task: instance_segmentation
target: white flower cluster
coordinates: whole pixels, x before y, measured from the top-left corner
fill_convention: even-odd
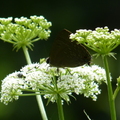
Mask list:
[[[76,93],[77,94],[84,94],[85,97],[90,97],[95,101],[97,98],[96,94],[97,95],[101,93],[101,89],[100,91],[99,86],[102,82],[106,82],[105,70],[97,66],[98,65],[86,66],[85,65],[83,66],[72,68],[70,68],[70,73],[72,74],[66,75],[61,76],[61,78],[58,83],[58,86],[61,88],[63,88],[71,90],[71,91]]]
[[[89,48],[96,52],[100,55],[104,55],[115,56],[112,54],[110,54],[111,51],[117,47],[120,43],[120,30],[116,29],[115,29],[111,31],[109,29],[106,25],[104,28],[98,27],[94,30],[92,31],[93,30],[88,30],[84,29],[76,30],[76,33],[73,34],[73,32],[70,36],[70,39],[77,41],[78,43],[82,43],[83,44]]]
[[[24,17],[17,18],[13,19],[12,17],[6,18],[0,18],[0,36],[1,40],[5,41],[6,42],[12,43],[15,49],[16,48],[18,50],[23,47],[25,46],[31,49],[32,49],[33,45],[33,42],[35,42],[39,40],[47,40],[50,35],[51,31],[50,28],[52,25],[52,23],[47,21],[48,20],[43,17],[44,16],[39,16],[33,15],[35,16],[30,16],[30,18]]]
[[[101,93],[101,89],[100,91],[99,86],[102,82],[106,82],[105,71],[103,68],[96,66],[98,65],[86,66],[86,65],[78,67],[72,68],[61,68],[57,69],[56,67],[51,67],[45,62],[44,62],[40,64],[37,63],[25,66],[19,72],[15,72],[9,75],[4,79],[2,81],[1,92],[1,96],[0,100],[5,104],[9,104],[8,103],[18,99],[20,95],[21,96],[25,96],[24,90],[25,91],[34,93],[38,92],[42,95],[44,95],[44,97],[49,99],[49,101],[55,102],[57,98],[56,99],[56,94],[59,94],[65,101],[69,101],[69,95],[72,95],[73,92],[77,94],[82,94],[86,97],[91,97],[94,101],[97,99],[97,95]]]

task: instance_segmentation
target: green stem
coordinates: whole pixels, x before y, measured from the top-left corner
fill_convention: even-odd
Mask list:
[[[64,120],[64,116],[62,102],[60,94],[59,96],[59,91],[57,86],[57,82],[58,76],[54,76],[53,83],[55,88],[54,88],[56,91],[57,100],[57,104],[58,112],[59,120]],[[60,77],[60,76],[59,75],[59,77]]]
[[[43,120],[48,120],[44,106],[42,100],[41,95],[36,95],[36,97],[38,104],[41,115]],[[29,53],[27,48],[25,47],[27,46],[23,46],[23,50],[27,63],[27,64],[31,64],[31,61]]]
[[[30,56],[28,50],[26,46],[21,47],[23,48],[23,50],[27,63],[27,64],[31,64],[31,61]]]
[[[119,86],[118,85],[114,92],[113,98],[115,101],[115,99],[117,95],[120,90]]]
[[[47,116],[43,103],[41,96],[42,95],[36,95],[36,97],[38,104],[41,114],[43,120],[48,120]]]
[[[59,94],[57,94],[57,104],[58,110],[59,120],[64,120],[64,116],[62,103],[61,98]]]
[[[113,94],[112,85],[110,79],[109,68],[107,58],[107,56],[102,56],[103,58],[104,65],[106,73],[107,84],[108,94],[109,103],[111,116],[111,120],[116,120],[116,116],[115,103],[113,98]]]

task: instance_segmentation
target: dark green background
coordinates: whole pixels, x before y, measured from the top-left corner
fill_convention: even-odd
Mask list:
[[[108,26],[112,30],[115,28],[120,29],[120,0],[63,0],[59,1],[51,0],[28,0],[30,1],[24,0],[0,0],[0,17],[19,17],[23,16],[28,17],[32,15],[36,15],[38,16],[43,15],[47,20],[52,22],[53,26],[51,28],[52,31],[51,36],[47,41],[39,41],[34,44],[33,51],[30,51],[31,58],[33,62],[39,62],[39,59],[43,57],[48,57],[51,45],[58,32],[65,28],[73,32],[78,29],[90,29],[94,30],[97,27],[101,27]],[[107,89],[105,84],[101,85],[102,94],[98,96],[98,101],[94,102],[89,98],[85,98],[81,95],[82,96],[76,96],[76,100],[71,97],[71,104],[67,105],[65,102],[64,107],[64,111],[66,120],[88,120],[83,112],[84,109],[92,120],[110,120],[110,116],[107,95]],[[20,99],[6,106],[0,102],[0,120],[42,120],[39,111],[35,97],[20,97]],[[0,78],[1,80],[8,74],[18,70],[26,64],[26,63],[22,50],[17,52],[12,50],[13,48],[11,44],[0,41]],[[120,46],[113,51],[118,53],[116,54],[117,60],[113,59],[114,58],[109,58],[110,67],[110,71],[113,77],[113,85],[115,89],[116,79],[120,74],[120,67],[119,69],[120,63]],[[56,104],[51,103],[45,108],[48,114],[49,120],[58,120],[57,113]],[[116,101],[116,105],[117,113],[118,120],[120,119],[120,95],[118,94]],[[103,66],[102,62],[100,58],[96,59],[93,58],[92,63],[99,64],[97,65]],[[90,51],[92,55],[95,52]],[[45,106],[46,104],[46,100],[44,100]]]

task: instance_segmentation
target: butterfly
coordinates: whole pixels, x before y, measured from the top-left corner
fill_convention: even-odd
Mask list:
[[[69,37],[70,37],[71,32],[65,29],[61,31],[58,35],[53,44],[52,49],[51,48],[50,54],[46,61],[46,62],[51,65],[49,66],[60,67],[74,67],[81,66],[87,63],[89,65],[91,60],[91,56],[87,49],[81,44],[78,44],[77,41],[71,41]]]

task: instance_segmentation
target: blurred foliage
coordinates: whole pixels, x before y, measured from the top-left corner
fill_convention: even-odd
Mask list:
[[[111,0],[89,0],[91,1],[83,0],[64,0],[58,1],[48,0],[44,1],[36,0],[31,0],[27,1],[23,0],[19,1],[13,0],[7,1],[9,0],[2,0],[0,10],[0,17],[19,17],[23,16],[28,17],[32,15],[39,15],[37,16],[43,15],[47,20],[52,22],[53,26],[51,28],[52,31],[51,36],[48,41],[39,41],[36,43],[34,45],[33,51],[30,51],[31,58],[33,62],[39,62],[39,58],[46,57],[49,55],[50,47],[58,32],[65,28],[73,32],[78,29],[94,29],[97,27],[101,27],[108,26],[111,30],[115,28],[120,29],[120,19],[119,15],[120,7],[119,8],[120,1],[118,0],[115,1]],[[71,104],[67,105],[65,102],[64,107],[64,111],[66,120],[87,120],[87,118],[83,112],[85,110],[91,119],[98,120],[110,120],[106,86],[102,84],[102,94],[98,96],[98,101],[94,102],[90,99],[85,98],[82,96],[76,96],[77,100],[71,98]],[[0,103],[0,120],[8,120],[12,119],[13,120],[25,120],[27,119],[31,120],[35,119],[42,120],[39,111],[35,97],[21,97],[19,100],[9,104],[10,105],[6,106]],[[17,52],[12,50],[13,48],[11,44],[5,43],[2,41],[0,41],[0,79],[2,80],[6,75],[19,69],[26,64],[26,63],[22,50]],[[110,67],[110,71],[113,77],[113,86],[115,87],[116,83],[116,79],[120,74],[120,47],[119,47],[113,51],[117,53],[116,58],[118,59],[116,60],[112,58],[109,58]],[[48,114],[49,120],[58,120],[57,115],[56,104],[51,103],[45,108]],[[117,119],[120,119],[120,109],[119,105],[120,103],[120,95],[118,95],[116,99]],[[92,63],[99,64],[97,65],[103,66],[101,58],[96,58],[98,59],[93,58]],[[46,104],[46,100],[44,100],[45,106]]]

